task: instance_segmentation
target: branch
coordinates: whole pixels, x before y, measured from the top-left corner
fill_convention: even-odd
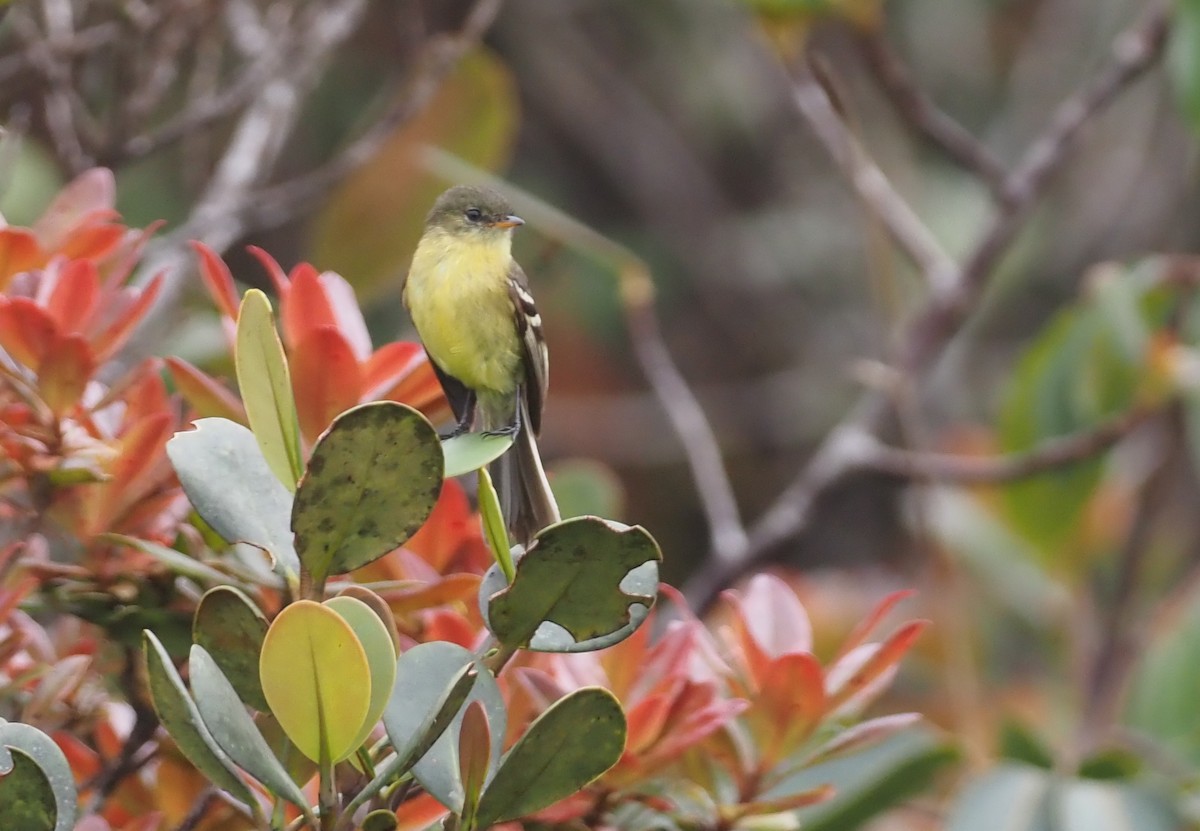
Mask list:
[[[866,151],[839,114],[825,89],[811,74],[803,71],[793,87],[794,101],[814,132],[854,187],[870,211],[882,224],[897,245],[921,272],[933,288],[945,287],[956,271],[956,265],[920,218],[892,186],[890,181]]]
[[[999,202],[1007,197],[1004,187],[1006,173],[1001,163],[990,150],[936,104],[917,83],[910,69],[893,49],[878,27],[863,34],[859,40],[867,64],[880,86],[888,96],[894,109],[927,141],[941,150],[953,161],[985,182]]]
[[[1082,128],[1125,88],[1160,58],[1170,20],[1166,7],[1157,4],[1141,21],[1117,37],[1109,62],[1087,83],[1059,105],[1042,134],[1031,145],[1005,183],[1006,200],[1002,200],[963,265],[941,289],[937,283],[924,309],[908,324],[896,369],[914,380],[934,363],[972,310],[1001,256],[1005,253],[1032,206],[1077,143]],[[710,553],[684,589],[694,606],[704,608],[724,586],[754,566],[777,545],[807,527],[817,498],[851,471],[858,470],[878,444],[877,435],[892,414],[892,406],[884,391],[872,390],[864,394],[852,411],[835,426],[800,473],[750,529],[747,546],[731,558]]]
[[[247,224],[256,229],[275,227],[288,221],[308,208],[330,188],[374,156],[385,142],[400,127],[422,112],[447,77],[470,49],[476,46],[494,21],[502,5],[502,0],[476,0],[458,33],[435,38],[420,62],[421,66],[396,104],[324,166],[288,181],[260,190],[255,199],[255,207]]]
[[[955,454],[926,453],[879,444],[861,461],[864,467],[906,478],[950,482],[961,485],[1010,482],[1083,462],[1109,449],[1148,420],[1155,411],[1147,408],[1136,408],[1094,427],[1077,433],[1049,439],[1025,451],[993,457],[974,457]]]

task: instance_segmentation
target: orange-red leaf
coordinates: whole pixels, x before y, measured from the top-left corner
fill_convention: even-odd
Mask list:
[[[289,358],[293,391],[302,435],[309,444],[313,444],[338,414],[359,403],[361,388],[361,371],[350,346],[340,332],[333,325],[325,325],[318,328],[306,331],[303,338],[293,344]]]
[[[262,248],[253,245],[247,247],[247,251],[256,258],[267,272],[275,288],[277,295],[282,299],[286,297],[290,288],[289,280],[276,260]]]
[[[38,373],[38,387],[43,400],[55,415],[60,416],[79,402],[95,369],[95,362],[90,346],[81,335],[72,334],[55,339],[42,361]]]
[[[110,170],[103,168],[93,168],[82,173],[60,190],[33,227],[34,232],[47,250],[54,251],[59,249],[76,229],[99,218],[107,219],[112,216],[115,202],[115,178]]]
[[[66,333],[82,333],[96,306],[99,295],[99,278],[94,263],[84,260],[73,260],[66,263],[56,275],[45,275],[53,283],[44,304],[47,312],[57,323],[59,331]]]
[[[758,718],[761,760],[770,767],[780,761],[819,724],[827,709],[823,670],[816,658],[809,653],[790,653],[773,660],[761,679],[761,689],[752,703],[752,715]]]
[[[914,590],[908,589],[894,592],[883,598],[876,606],[852,631],[840,648],[837,657],[839,658],[866,641],[872,631],[892,609],[902,601],[915,594]]]
[[[58,252],[70,259],[78,259],[99,260],[112,253],[123,240],[126,232],[125,226],[113,223],[90,224],[78,229],[67,238]]]
[[[238,315],[238,301],[232,275],[223,260],[209,246],[194,240],[191,244],[200,261],[200,275],[222,315],[232,320],[236,320]]]
[[[0,344],[15,360],[36,372],[50,347],[58,337],[57,329],[52,318],[33,301],[27,298],[0,298]]]
[[[121,347],[134,328],[151,308],[163,284],[164,276],[161,272],[153,278],[134,298],[108,327],[93,340],[93,347],[98,361],[105,361]],[[121,295],[127,298],[137,290],[129,289]]]
[[[929,622],[924,620],[916,620],[904,624],[885,641],[878,646],[866,660],[843,680],[837,681],[831,672],[828,682],[833,686],[829,691],[829,709],[834,710],[848,701],[857,694],[868,688],[873,682],[895,667]]]
[[[245,410],[237,396],[219,381],[182,359],[172,356],[165,359],[175,385],[193,411],[196,418],[215,417],[222,417],[242,424],[246,424]]]
[[[33,269],[45,262],[45,256],[35,236],[25,229],[9,227],[0,229],[0,291],[7,286],[12,276]]]

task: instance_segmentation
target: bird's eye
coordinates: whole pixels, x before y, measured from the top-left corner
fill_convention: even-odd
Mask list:
[[[465,216],[469,221],[476,222],[482,218],[482,211],[477,208],[470,208],[465,211]]]

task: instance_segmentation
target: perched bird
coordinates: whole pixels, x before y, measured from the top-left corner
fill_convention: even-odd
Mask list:
[[[536,444],[548,382],[548,354],[539,316],[524,273],[511,254],[512,230],[523,224],[500,193],[483,187],[456,186],[441,194],[430,211],[403,288],[403,298],[458,423],[452,435],[462,434],[478,424],[485,433],[513,436],[514,446],[491,467],[508,528],[518,542],[526,545],[538,530],[559,520],[559,511],[549,488]]]

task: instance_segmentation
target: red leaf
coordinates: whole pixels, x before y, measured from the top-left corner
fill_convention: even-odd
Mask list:
[[[160,220],[152,223],[142,230],[128,230],[117,250],[102,267],[104,290],[111,290],[122,284],[140,260],[143,251],[149,240],[166,222]]]
[[[382,396],[383,391],[392,387],[416,370],[420,365],[428,362],[421,344],[413,342],[398,341],[386,344],[371,354],[363,364],[364,385],[365,391],[364,400],[377,400]]]
[[[127,406],[121,422],[123,427],[172,410],[166,385],[161,374],[161,359],[151,357],[137,366],[120,396]]]
[[[93,340],[93,347],[98,361],[106,361],[120,348],[136,326],[151,308],[163,284],[164,276],[161,272],[153,278],[125,308],[110,325]]]
[[[423,642],[446,641],[473,650],[479,630],[458,612],[443,609],[429,611],[425,613],[425,625],[422,635]]]
[[[294,347],[303,341],[315,330],[326,327],[337,330],[339,326],[334,310],[315,269],[306,264],[300,264],[293,271],[289,290],[285,301],[281,302],[280,316],[283,333],[289,346]]]
[[[446,481],[429,517],[413,537],[403,546],[406,550],[420,556],[439,574],[448,574],[451,570],[481,573],[491,565],[492,558],[482,537],[479,521],[462,486],[456,479]]]
[[[459,738],[459,766],[460,778],[467,803],[472,804],[477,802],[484,785],[488,771],[491,751],[491,739],[487,717],[482,704],[478,701],[473,701],[467,706],[462,719]]]
[[[426,360],[415,367],[413,371],[392,386],[384,389],[376,396],[370,396],[370,400],[392,400],[407,404],[421,411],[432,421],[436,422],[450,414],[449,405],[444,396],[441,385],[435,374],[431,364]]]
[[[99,295],[99,278],[94,263],[84,260],[72,260],[64,265],[60,271],[52,277],[52,288],[44,302],[45,311],[57,322],[59,330],[64,333],[83,333],[85,325],[95,310]]]
[[[290,283],[283,270],[275,259],[262,248],[253,245],[247,247],[247,251],[256,258],[267,272],[276,290],[276,294],[282,299],[286,298],[290,289]]]
[[[396,811],[397,823],[396,831],[421,831],[435,824],[450,812],[428,794],[423,793],[402,803]]]
[[[0,229],[0,290],[6,288],[12,276],[35,268],[45,262],[45,255],[34,235],[25,229],[9,227]]]
[[[36,372],[50,347],[57,339],[58,333],[52,318],[33,301],[27,298],[0,298],[0,344],[15,360]]]
[[[79,402],[96,367],[90,346],[81,335],[72,334],[57,339],[45,355],[38,372],[38,386],[42,399],[56,416],[60,416]]]
[[[361,374],[359,366],[351,348],[339,331],[332,324],[306,331],[303,338],[293,343],[289,357],[293,390],[302,434],[307,442],[313,444],[336,416],[359,402],[361,389]]]
[[[807,653],[792,653],[774,659],[762,677],[759,693],[752,701],[750,717],[759,721],[760,732],[761,760],[768,767],[774,766],[792,751],[798,743],[807,738],[825,715],[827,702],[824,686],[825,681],[822,667],[815,657]]]
[[[223,260],[210,248],[200,242],[194,241],[190,244],[200,259],[200,275],[222,315],[231,320],[236,320],[238,315],[238,301],[232,275]]]
[[[107,223],[84,226],[72,233],[57,252],[70,259],[100,260],[114,251],[124,239],[127,229],[123,225]]]
[[[676,678],[667,683],[663,692],[644,698],[627,710],[627,735],[626,752],[636,755],[644,751],[659,738],[675,703],[687,682],[686,678]]]
[[[247,422],[244,407],[236,395],[217,380],[180,358],[170,356],[165,359],[175,385],[194,412],[197,418],[212,417],[223,417],[242,424]]]
[[[903,600],[915,594],[915,591],[910,589],[893,592],[881,600],[866,618],[856,625],[839,650],[837,658],[842,657],[853,649],[866,641],[872,631],[891,610]]]
[[[115,201],[115,180],[112,172],[104,168],[94,168],[82,173],[60,190],[33,228],[38,238],[47,249],[53,251],[61,247],[74,230],[98,216],[111,217]]]
[[[832,669],[827,677],[830,711],[835,710],[863,690],[889,670],[895,667],[929,622],[924,620],[916,620],[903,625],[885,641],[855,670],[843,680],[837,679]]]

